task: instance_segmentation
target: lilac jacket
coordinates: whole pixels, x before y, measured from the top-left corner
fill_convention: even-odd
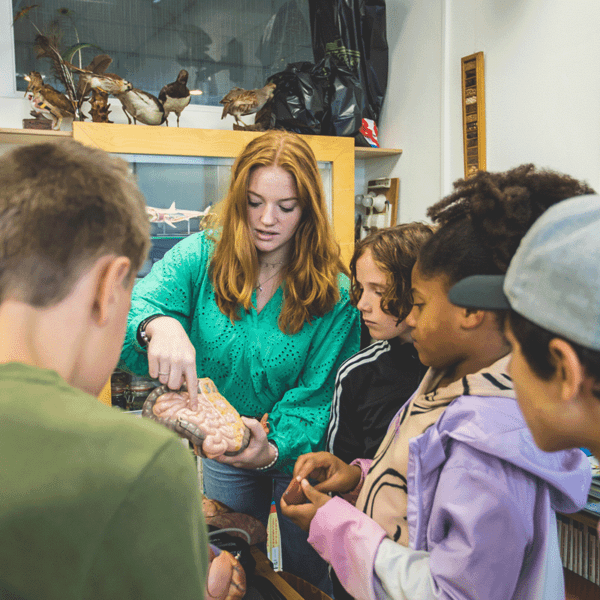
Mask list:
[[[311,524],[308,541],[333,567],[341,582],[351,595],[360,600],[391,598],[395,600],[463,599],[476,600],[545,600],[564,599],[564,586],[554,511],[573,512],[584,507],[591,479],[589,462],[580,450],[547,453],[537,449],[515,399],[461,395],[452,402],[433,426],[410,441],[408,471],[408,520],[410,547],[406,548],[390,540],[381,526],[343,499],[335,497],[318,510]],[[371,461],[360,461],[364,477]]]

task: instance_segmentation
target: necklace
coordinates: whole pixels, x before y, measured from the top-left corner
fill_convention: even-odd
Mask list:
[[[275,266],[284,264],[284,261],[276,262],[265,262],[267,261],[259,263],[261,266],[270,267],[275,267]]]
[[[266,283],[272,279],[281,271],[283,267],[279,268],[274,274],[261,283],[259,282],[255,289],[261,292],[263,291],[263,287]],[[283,263],[278,263],[281,264]]]

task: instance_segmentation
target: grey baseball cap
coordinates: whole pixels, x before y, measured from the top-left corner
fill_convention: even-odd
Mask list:
[[[600,195],[585,195],[562,201],[546,210],[533,225],[522,240],[510,264],[506,275],[478,275],[465,278],[452,287],[449,293],[450,301],[459,306],[489,310],[511,309],[541,327],[589,349],[600,350]]]

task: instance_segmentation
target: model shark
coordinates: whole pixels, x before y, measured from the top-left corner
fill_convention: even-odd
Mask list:
[[[157,223],[164,223],[174,228],[176,223],[187,220],[188,222],[192,218],[203,218],[208,214],[211,207],[210,205],[203,211],[195,211],[191,210],[177,209],[174,201],[169,208],[159,208],[147,206],[146,210],[149,216],[150,222]]]

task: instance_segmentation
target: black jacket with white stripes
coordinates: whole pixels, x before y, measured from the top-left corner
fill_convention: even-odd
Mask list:
[[[357,458],[373,458],[387,430],[390,421],[417,388],[427,369],[420,362],[416,351],[411,343],[405,343],[398,338],[373,343],[345,361],[339,368],[336,379],[330,419],[327,435],[327,450],[347,463]]]

